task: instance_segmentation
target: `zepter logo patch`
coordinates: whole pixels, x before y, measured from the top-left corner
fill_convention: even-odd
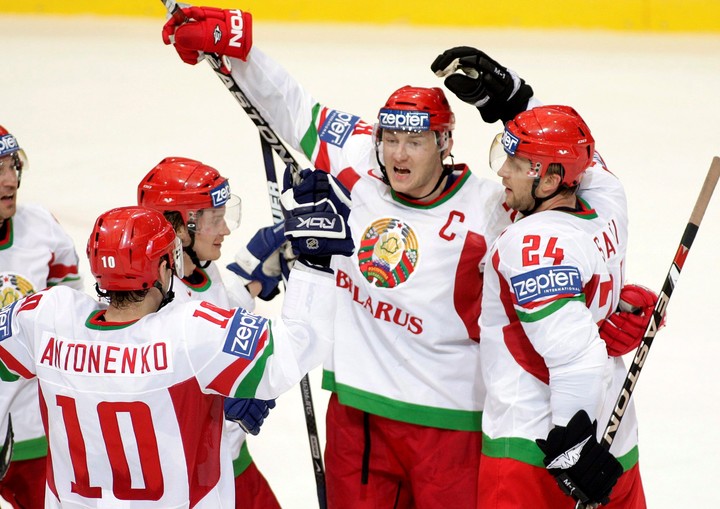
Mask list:
[[[363,234],[358,252],[358,260],[360,271],[370,283],[378,287],[393,288],[407,281],[416,268],[419,257],[417,238],[412,228],[406,222],[391,218],[385,218],[374,221]]]
[[[18,274],[6,272],[0,272],[0,307],[6,306],[28,295],[34,294],[36,291],[31,282]]]

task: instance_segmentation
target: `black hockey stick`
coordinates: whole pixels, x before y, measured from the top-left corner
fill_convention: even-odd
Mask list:
[[[281,190],[278,184],[272,152],[278,155],[285,165],[290,167],[294,182],[299,180],[300,166],[255,106],[251,103],[229,72],[230,66],[228,61],[215,54],[206,53],[205,57],[216,74],[253,122],[259,131],[266,174],[266,179],[272,214],[275,223],[283,220],[280,199]],[[325,475],[310,385],[309,377],[307,373],[300,381],[300,386],[314,472],[320,509],[326,509]],[[176,15],[181,8],[175,0],[161,0],[170,15]]]
[[[286,165],[290,165],[294,179],[302,169],[293,156],[280,140],[263,116],[247,97],[230,74],[230,65],[228,60],[216,54],[205,53],[205,58],[224,85],[237,101],[259,130],[261,139],[268,144]],[[181,7],[190,6],[184,3],[179,3],[175,0],[161,0],[170,15],[178,15]],[[268,184],[271,197],[274,191],[277,195],[277,180],[274,174],[272,178],[268,178]],[[275,208],[273,214],[275,218]]]
[[[314,409],[309,376],[305,374],[300,382],[300,386],[307,431],[315,478],[319,505],[320,509],[326,509],[327,505],[326,498],[325,476],[323,464],[321,448]],[[263,136],[261,131],[261,145],[272,212],[275,223],[284,220],[280,204],[280,194],[276,174],[273,156],[273,147]],[[300,171],[294,175],[297,177]]]
[[[8,469],[11,461],[13,449],[13,432],[11,414],[8,414],[8,422],[6,436],[3,444],[0,450],[0,480],[2,480]]]
[[[634,357],[615,406],[606,426],[600,445],[609,449],[614,439],[637,383],[638,378],[647,358],[648,353],[659,327],[666,313],[667,307],[690,249],[697,233],[701,222],[720,176],[720,158],[716,156],[713,159],[687,225],[685,229],[655,306],[652,317]],[[597,504],[585,504],[578,502],[575,509],[585,509],[596,508]]]

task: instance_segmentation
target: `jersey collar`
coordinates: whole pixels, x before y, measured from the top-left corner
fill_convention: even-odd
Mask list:
[[[87,318],[85,323],[86,327],[96,330],[113,330],[125,328],[130,326],[137,322],[138,319],[126,322],[110,322],[105,320],[105,316],[106,310],[100,310],[98,311],[93,311]]]
[[[12,217],[4,221],[3,225],[0,228],[0,250],[4,250],[9,248],[13,245],[14,231]]]

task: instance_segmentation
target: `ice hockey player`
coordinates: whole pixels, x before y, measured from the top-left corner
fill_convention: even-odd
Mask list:
[[[169,21],[163,29],[163,41],[173,45],[185,63],[196,64],[208,50],[230,57],[232,77],[278,135],[309,158],[316,167],[334,174],[352,192],[353,206],[350,223],[358,251],[350,258],[335,261],[338,310],[333,356],[324,365],[323,387],[333,392],[328,406],[326,460],[328,508],[348,509],[366,507],[443,507],[451,499],[455,508],[475,509],[481,442],[481,420],[484,391],[480,374],[478,340],[482,270],[488,246],[511,221],[511,213],[504,204],[504,189],[495,182],[474,176],[465,164],[446,164],[453,146],[454,115],[441,89],[404,86],[392,93],[379,112],[375,126],[355,115],[324,106],[311,96],[278,64],[252,44],[250,15],[245,12],[196,7]],[[245,34],[239,45],[230,45],[230,26],[241,15]],[[526,109],[533,90],[518,81],[522,93],[515,107]],[[222,40],[214,46],[210,35],[217,26]]]
[[[241,216],[241,199],[230,191],[229,181],[214,168],[199,161],[183,157],[166,157],[150,170],[138,185],[137,194],[138,205],[160,211],[173,226],[183,246],[183,273],[175,280],[176,300],[204,300],[223,308],[241,307],[249,311],[254,311],[256,295],[268,301],[277,295],[281,274],[280,248],[286,243],[283,224],[262,228],[238,254],[231,267],[239,276],[226,285],[215,262],[220,258],[223,241],[228,234],[239,225]],[[279,504],[270,486],[253,461],[246,440],[246,433],[258,434],[265,417],[276,402],[252,398],[226,398],[225,407],[233,419],[226,421],[224,442],[229,447],[232,455],[237,509],[280,509]]]
[[[29,166],[27,157],[14,135],[0,125],[0,308],[48,287],[64,285],[80,290],[84,287],[78,269],[78,256],[72,240],[46,208],[37,204],[17,204],[17,198],[22,176],[27,172]],[[44,481],[47,458],[47,442],[39,409],[37,384],[33,381],[23,381],[22,389],[13,402],[11,408],[14,427],[14,444],[11,464],[4,480],[0,481],[0,496],[14,506],[26,509],[42,509],[44,505]],[[0,400],[7,400],[11,391],[7,391],[4,382],[0,382]],[[2,433],[0,443],[7,434]]]
[[[99,293],[109,299],[108,307],[73,289],[58,287],[36,293],[1,310],[0,359],[12,373],[28,379],[38,377],[52,463],[46,478],[46,507],[74,506],[99,507],[120,503],[125,507],[173,507],[222,508],[235,506],[231,458],[220,446],[223,424],[223,396],[272,399],[293,386],[311,368],[321,363],[331,346],[335,306],[330,267],[318,266],[317,249],[305,260],[307,238],[321,247],[322,260],[353,249],[350,238],[335,231],[332,239],[325,239],[326,231],[312,228],[316,214],[333,219],[339,227],[345,225],[349,210],[327,187],[316,195],[321,201],[308,200],[301,188],[289,190],[286,221],[310,226],[298,237],[287,234],[300,257],[290,273],[280,319],[271,321],[238,308],[228,310],[202,300],[165,306],[173,297],[173,272],[182,273],[182,250],[173,228],[160,212],[140,207],[126,207],[105,212],[96,220],[86,248]],[[306,175],[304,191],[315,189],[315,172]],[[325,172],[319,180],[327,184]]]

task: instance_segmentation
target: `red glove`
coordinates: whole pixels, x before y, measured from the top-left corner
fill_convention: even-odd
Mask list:
[[[642,340],[653,313],[658,297],[651,289],[638,285],[628,284],[621,289],[618,309],[603,321],[599,329],[600,337],[606,342],[606,346],[609,356],[615,357],[624,355],[636,349]],[[664,316],[660,327],[664,325],[665,321]]]
[[[186,7],[177,12],[164,25],[162,34],[164,43],[173,45],[183,61],[193,65],[203,60],[205,52],[246,60],[248,54],[252,46],[252,18],[250,13],[236,9],[228,10],[209,7]]]

